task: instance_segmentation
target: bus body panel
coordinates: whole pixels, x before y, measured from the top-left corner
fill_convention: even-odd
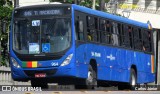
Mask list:
[[[104,46],[100,46],[93,44],[87,43],[89,44],[83,44],[76,48],[78,53],[76,53],[77,57],[77,61],[75,62],[82,62],[80,63],[84,65],[79,66],[79,72],[80,70],[82,71],[78,74],[82,76],[81,77],[86,78],[87,76],[87,66],[89,63],[91,59],[95,59],[97,63],[98,67],[97,72],[97,79],[100,80],[112,81],[125,82],[129,82],[130,72],[131,66],[134,65],[137,67],[137,83],[152,82],[154,81],[154,74],[151,73],[151,69],[150,65],[147,65],[150,60],[150,55],[141,53],[142,52],[137,52],[121,49],[123,48],[118,49],[115,47]],[[84,58],[84,50],[87,48],[87,64],[83,64],[86,63],[82,58],[83,56]],[[135,56],[137,56],[137,60],[134,60]],[[142,59],[143,57],[144,59]],[[147,57],[148,59],[146,59]],[[146,60],[144,60],[145,58]]]
[[[80,53],[77,58],[81,55],[81,57],[85,56],[83,54],[84,50],[87,50],[86,61],[88,63],[89,63],[91,59],[95,59],[97,63],[97,76],[98,80],[116,81],[123,82],[129,82],[130,76],[130,70],[132,65],[135,65],[137,69],[137,83],[152,82],[154,81],[154,74],[151,73],[151,55],[148,54],[143,52],[135,51],[135,52],[132,50],[126,50],[123,48],[118,48],[110,46],[100,46],[99,44],[95,43],[86,43],[86,47],[83,43],[83,48],[81,44],[80,49],[79,47],[75,48],[78,49],[76,53],[80,51]],[[146,24],[136,22],[138,21],[129,20],[125,18],[119,17],[116,16],[111,14],[105,13],[98,11],[93,11],[90,9],[75,5],[72,5],[74,10],[77,10],[81,12],[93,15],[100,16],[104,18],[105,18],[129,24],[132,24],[136,26],[140,26],[144,28],[148,28],[148,25]],[[81,71],[80,75],[86,75],[87,77],[86,67],[82,67],[80,68],[85,70],[86,71]],[[81,62],[86,62],[85,61],[85,60],[83,61],[81,58]],[[97,54],[98,56],[98,57],[94,55]],[[100,58],[99,56],[100,53]]]
[[[87,45],[83,44],[78,47],[76,47],[76,65],[78,73],[77,71],[77,77],[86,78],[87,77],[88,67],[88,62],[86,60],[87,55],[86,57],[87,53],[86,52],[86,46]]]
[[[72,9],[72,44],[70,48],[65,54],[63,57],[57,60],[53,60],[39,61],[38,62],[41,66],[37,67],[39,68],[15,68],[10,59],[11,69],[13,79],[19,80],[24,79],[31,79],[32,77],[27,76],[25,72],[23,71],[42,71],[51,70],[55,70],[57,71],[53,74],[48,76],[49,78],[52,77],[61,77],[65,76],[68,77],[87,78],[88,74],[88,66],[90,62],[92,59],[96,61],[97,65],[97,79],[100,80],[110,81],[125,82],[129,82],[130,76],[130,70],[132,65],[135,65],[137,69],[137,83],[142,83],[153,82],[155,77],[155,75],[151,73],[151,55],[148,54],[143,52],[134,51],[129,49],[125,49],[120,47],[114,47],[110,45],[101,44],[89,42],[89,43],[85,42],[81,43],[78,45],[76,45],[75,39],[75,28],[74,11],[77,10],[94,15],[98,15],[99,16],[117,21],[126,23],[131,24],[145,28],[147,28],[147,24],[138,23],[135,21],[126,19],[126,18],[119,17],[101,12],[93,10],[72,4]],[[12,49],[13,45],[12,37],[13,31],[11,31],[10,42],[10,57],[13,57],[18,63],[21,67],[22,67],[22,62],[24,61],[19,60],[17,56],[15,54]],[[69,65],[64,66],[60,66],[65,59],[66,59],[69,54],[73,54],[73,56]],[[58,62],[58,66],[51,66],[53,62]],[[13,17],[11,23],[13,24]],[[10,27],[13,28],[13,26]]]

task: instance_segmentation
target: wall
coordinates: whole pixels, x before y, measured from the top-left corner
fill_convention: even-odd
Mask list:
[[[18,81],[20,82],[14,81],[12,80],[11,75],[11,71],[10,67],[0,66],[0,85],[31,85],[29,80],[29,82],[24,82]]]

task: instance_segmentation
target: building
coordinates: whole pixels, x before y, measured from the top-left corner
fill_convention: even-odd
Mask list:
[[[41,4],[48,4],[49,2],[49,0],[19,0],[19,5],[22,6],[34,5]]]
[[[142,22],[147,23],[149,20],[153,28],[157,28],[160,29],[160,0],[118,0],[118,5],[117,9],[118,8],[117,12],[122,15],[130,19],[136,20]]]
[[[14,6],[17,7],[27,6],[32,5],[45,4],[49,4],[49,0],[11,0],[14,2]]]

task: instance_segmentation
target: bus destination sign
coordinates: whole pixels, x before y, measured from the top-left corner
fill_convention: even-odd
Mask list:
[[[21,17],[28,17],[41,16],[45,16],[60,15],[70,15],[71,11],[66,8],[50,8],[44,9],[46,8],[42,9],[38,9],[32,8],[34,9],[31,8],[29,9],[17,9],[14,11],[14,15],[16,18]]]
[[[54,9],[52,10],[36,10],[32,11],[32,10],[25,11],[23,12],[23,16],[39,16],[52,15],[62,15],[63,13],[63,11],[59,9]]]

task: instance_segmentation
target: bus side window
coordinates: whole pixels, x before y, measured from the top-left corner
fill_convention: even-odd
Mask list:
[[[91,20],[90,16],[87,16],[86,18],[87,24],[87,39],[88,41],[92,41],[93,38],[92,38],[90,30],[88,28],[91,28],[91,24],[90,20]]]
[[[110,44],[111,42],[111,38],[110,27],[111,29],[110,21],[106,20],[103,19],[103,21],[101,18],[100,23],[100,30],[101,42],[103,43]]]
[[[100,22],[100,30],[101,42],[103,43],[107,43],[107,41],[106,34],[107,36],[106,31],[106,21],[101,19],[100,20],[99,24]]]
[[[152,33],[149,29],[148,33],[149,39],[149,49],[150,47],[149,52],[152,52]]]
[[[107,40],[107,44],[111,44],[111,22],[108,20],[106,20],[106,28]]]
[[[95,22],[99,20],[95,17],[89,16],[87,16],[87,37],[88,41],[92,41],[97,42],[98,40],[98,29],[97,31],[98,25],[96,23],[98,22]]]
[[[79,19],[79,16],[77,16],[77,19],[75,25],[76,23],[75,27],[76,25],[76,34],[77,32],[76,36],[77,34],[77,39],[80,40],[84,40],[84,32],[83,21]]]
[[[133,28],[130,26],[128,26],[129,37],[130,43],[130,48],[133,48]]]
[[[116,22],[112,22],[112,31],[113,29],[112,34],[112,41],[113,45],[117,45],[118,46],[119,45],[118,34],[119,36],[118,25]]]
[[[94,17],[95,26],[94,30],[95,28],[94,38],[95,42],[99,42],[100,41],[99,36],[99,34],[98,25],[99,27],[98,22],[98,18],[96,17]]]
[[[152,51],[150,49],[150,43],[149,39],[150,35],[148,31],[147,30],[143,30],[143,50],[148,52]]]
[[[124,25],[123,29],[124,31],[124,46],[130,48],[130,38],[128,28],[128,26]]]
[[[120,37],[120,45],[123,47],[125,47],[125,31],[123,23],[121,26]]]
[[[134,29],[133,27],[133,34],[134,38],[133,39],[134,49],[138,50],[142,50],[142,44],[141,33],[141,29],[139,29],[135,27]]]
[[[139,50],[139,34],[137,28],[133,28],[133,39],[134,49]]]
[[[143,42],[142,44],[143,41],[142,36],[142,31],[139,27],[138,31],[139,35],[139,50],[143,50],[142,49]]]
[[[87,16],[87,27],[91,29],[95,28],[95,26],[94,17],[90,16]]]

